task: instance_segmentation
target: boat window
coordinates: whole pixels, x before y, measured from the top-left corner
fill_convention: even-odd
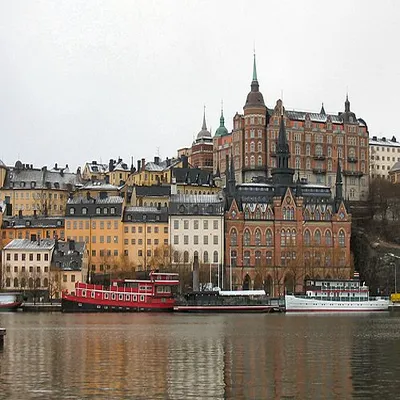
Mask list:
[[[125,297],[126,302],[127,301],[130,301],[130,296],[128,293]]]
[[[140,297],[140,301],[144,302],[144,295],[141,295]]]
[[[123,300],[123,294],[119,294],[119,300]]]
[[[112,293],[112,300],[115,300],[116,298],[116,294],[114,293]]]
[[[86,297],[86,290],[83,290],[82,293],[82,297]]]
[[[105,293],[104,296],[105,299],[109,299],[109,294],[107,293]]]
[[[137,296],[135,295],[133,295],[133,301],[136,302],[137,300]]]
[[[94,298],[95,298],[95,293],[93,290],[91,293],[91,297]]]

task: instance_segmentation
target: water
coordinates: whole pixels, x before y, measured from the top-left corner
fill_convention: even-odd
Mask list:
[[[8,329],[4,347],[0,352],[0,399],[354,399],[395,399],[400,397],[400,316],[384,313],[361,315],[234,315],[142,314],[98,314],[22,313],[0,313],[0,326]]]

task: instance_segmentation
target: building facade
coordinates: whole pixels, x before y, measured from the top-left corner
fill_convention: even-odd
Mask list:
[[[282,100],[278,100],[275,107],[271,109],[266,107],[263,96],[259,88],[255,59],[254,57],[253,74],[251,88],[243,108],[243,114],[236,113],[233,119],[233,127],[231,143],[231,152],[233,159],[237,183],[251,182],[255,179],[262,181],[271,176],[271,170],[277,166],[276,149],[280,123],[280,115],[284,112],[285,124],[288,143],[292,156],[289,162],[289,166],[299,172],[301,178],[305,178],[311,183],[326,185],[335,190],[335,175],[338,161],[340,161],[343,174],[343,185],[344,197],[353,200],[362,200],[368,197],[369,172],[368,128],[364,120],[357,117],[350,107],[350,102],[347,96],[344,106],[344,110],[336,114],[326,113],[323,105],[320,111],[315,113],[295,110],[284,110]],[[222,173],[224,160],[220,153],[222,149],[214,145],[214,171],[219,166]],[[229,151],[229,144],[227,140],[225,154]]]
[[[372,179],[377,178],[390,179],[389,172],[396,163],[400,161],[400,144],[394,135],[391,140],[384,138],[386,137],[379,138],[376,136],[371,137],[369,140],[370,168],[370,176]]]
[[[210,282],[210,274],[213,285],[219,285],[221,278],[221,268],[224,258],[224,204],[222,195],[171,195],[169,214],[169,227],[172,262],[172,266],[184,266],[192,268],[195,257],[198,259],[202,273],[201,279],[203,283]]]
[[[295,170],[289,166],[290,154],[285,125],[285,118],[282,114],[276,146],[276,167],[271,170],[272,177],[265,182],[242,183],[236,186],[236,177],[232,160],[226,187],[225,246],[226,283],[230,289],[257,289],[264,288],[271,295],[277,296],[283,294],[285,290],[293,292],[302,291],[305,278],[309,277],[334,278],[350,278],[351,272],[350,244],[351,226],[351,215],[348,214],[343,201],[343,186],[341,168],[339,163],[336,173],[336,193],[333,199],[329,186],[310,184],[297,173],[297,180],[294,181]]]

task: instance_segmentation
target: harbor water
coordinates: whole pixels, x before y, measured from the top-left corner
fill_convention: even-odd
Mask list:
[[[357,315],[283,315],[248,314],[214,315],[173,314],[86,314],[36,313],[0,313],[0,326],[7,329],[4,346],[0,351],[0,399],[7,399],[392,399],[400,397],[400,318],[399,314],[380,313]]]

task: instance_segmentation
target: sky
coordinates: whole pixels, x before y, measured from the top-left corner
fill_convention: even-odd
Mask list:
[[[247,1],[171,1],[94,1],[90,0],[44,1],[0,0],[0,159],[8,165],[14,165],[17,160],[39,167],[68,164],[73,170],[91,159],[107,163],[109,159],[121,157],[130,164],[131,157],[149,160],[158,154],[161,158],[176,156],[177,149],[189,146],[201,128],[205,104],[207,125],[214,133],[218,126],[222,100],[226,127],[231,131],[233,115],[242,111],[252,78],[253,53],[255,49],[260,90],[268,107],[273,107],[282,96],[285,108],[316,112],[324,105],[326,112],[336,114],[343,109],[347,91],[353,112],[368,123],[370,136],[400,137],[399,123],[400,57],[398,42],[400,35],[400,1],[361,1],[283,1],[257,0]]]

